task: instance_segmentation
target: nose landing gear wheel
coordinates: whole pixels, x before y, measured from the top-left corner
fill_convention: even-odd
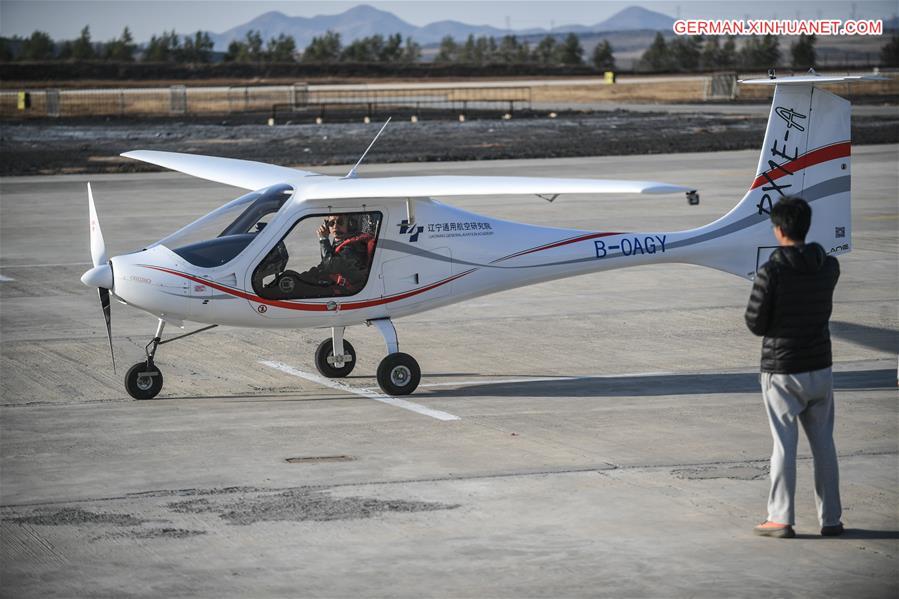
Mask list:
[[[125,377],[125,387],[131,397],[138,400],[146,400],[151,399],[159,393],[163,385],[163,377],[161,372],[154,364],[144,361],[136,364],[129,369]]]
[[[333,339],[329,338],[321,342],[315,352],[315,364],[318,371],[324,376],[328,378],[342,378],[348,376],[353,369],[356,363],[356,354],[352,345],[347,341],[343,339],[344,353],[352,358],[348,361],[344,361],[343,365],[335,365],[333,362],[334,355],[333,348]]]
[[[421,372],[417,361],[410,355],[403,353],[394,353],[386,356],[381,362],[377,371],[377,378],[379,386],[384,392],[390,395],[407,395],[412,393],[417,387],[420,381]]]

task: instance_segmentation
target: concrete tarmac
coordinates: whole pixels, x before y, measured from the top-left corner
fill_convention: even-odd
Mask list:
[[[116,303],[111,307],[118,374],[113,374],[96,294],[78,281],[89,261],[85,176],[2,178],[0,204],[0,595],[7,597],[91,596],[314,597],[895,597],[899,589],[899,407],[896,393],[899,306],[899,145],[853,147],[853,252],[843,257],[833,316],[837,424],[846,535],[835,539],[818,537],[808,443],[800,441],[797,540],[756,538],[751,527],[764,519],[770,438],[756,377],[760,343],[742,324],[750,283],[726,274],[687,265],[641,267],[562,280],[494,295],[396,321],[403,350],[417,357],[423,369],[422,385],[409,402],[457,417],[445,420],[378,400],[374,372],[385,350],[374,328],[348,328],[360,362],[344,385],[326,386],[316,379],[312,355],[325,330],[267,331],[221,328],[161,347],[157,356],[166,384],[158,400],[139,402],[129,399],[120,380],[156,330],[153,317]],[[452,202],[473,211],[529,222],[600,229],[676,230],[709,222],[733,207],[753,179],[757,151],[700,154],[364,166],[361,175],[468,174],[649,178],[699,187],[703,203],[689,207],[682,196],[608,198],[562,197],[550,204],[534,197],[470,198]],[[239,194],[238,190],[172,173],[90,176],[110,256],[141,247]]]

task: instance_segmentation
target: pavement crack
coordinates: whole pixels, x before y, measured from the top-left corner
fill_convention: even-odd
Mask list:
[[[202,489],[198,488],[152,490],[105,497],[8,504],[0,505],[0,509],[12,509],[45,506],[84,504],[117,501],[140,498],[189,497],[216,496],[245,493],[268,493],[308,491],[319,491],[342,488],[405,485],[410,484],[482,480],[523,477],[535,477],[595,472],[626,471],[673,470],[677,469],[750,466],[768,463],[769,457],[754,457],[737,460],[730,460],[623,465],[608,462],[580,467],[567,467],[458,475],[450,474],[443,476],[337,483],[291,487],[264,488],[249,486],[240,486]],[[840,459],[864,457],[898,456],[899,450],[884,451],[861,451],[838,454]],[[809,461],[812,456],[799,456],[798,460]]]

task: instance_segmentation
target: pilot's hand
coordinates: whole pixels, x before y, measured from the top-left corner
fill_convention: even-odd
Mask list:
[[[319,239],[326,239],[329,237],[329,233],[328,226],[323,222],[318,228],[317,232]]]

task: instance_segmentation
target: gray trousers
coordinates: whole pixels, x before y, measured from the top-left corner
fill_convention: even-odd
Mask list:
[[[761,373],[760,381],[774,443],[770,465],[771,487],[768,502],[768,521],[794,525],[795,517],[796,460],[798,437],[798,421],[804,428],[813,455],[816,502],[820,526],[834,526],[840,522],[842,511],[839,490],[839,477],[836,450],[833,439],[834,415],[832,368],[820,370],[795,374],[783,374]]]

